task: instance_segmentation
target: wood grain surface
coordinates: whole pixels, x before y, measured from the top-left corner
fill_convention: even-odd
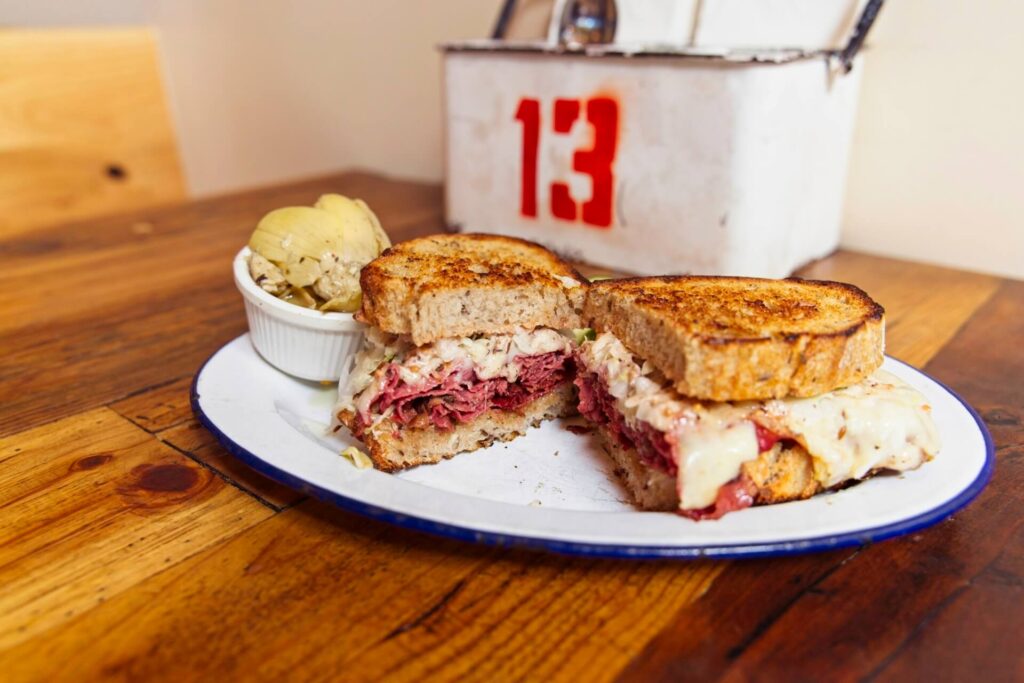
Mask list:
[[[805,556],[739,561],[680,562],[595,560],[479,546],[416,534],[338,510],[266,480],[226,454],[189,414],[188,391],[192,375],[206,357],[245,329],[244,312],[230,278],[229,263],[262,213],[334,190],[367,199],[395,240],[437,231],[443,223],[440,187],[353,173],[0,238],[0,393],[0,671],[4,680],[630,680],[1020,680],[1024,677],[1022,572],[1024,453],[1024,283],[844,251],[808,266],[799,275],[853,281],[887,307],[888,352],[931,372],[977,407],[991,428],[999,452],[995,478],[975,503],[936,527],[876,545]]]

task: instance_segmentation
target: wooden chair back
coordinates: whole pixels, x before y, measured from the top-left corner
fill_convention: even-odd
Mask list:
[[[186,196],[173,129],[164,97],[155,33],[145,28],[103,29],[0,29],[0,238],[59,222],[82,219],[179,200]]]

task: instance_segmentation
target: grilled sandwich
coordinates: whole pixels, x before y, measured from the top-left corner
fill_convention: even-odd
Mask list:
[[[639,506],[651,510],[676,510],[695,519],[712,518],[753,505],[803,499],[829,489],[840,488],[879,472],[913,469],[934,456],[940,445],[924,397],[880,367],[883,361],[884,310],[855,286],[830,282],[714,277],[660,277],[613,280],[592,284],[585,301],[584,321],[596,330],[596,339],[584,343],[578,352],[579,411],[595,424],[617,471]]]
[[[398,244],[362,269],[360,281],[363,295],[360,317],[370,326],[364,347],[339,391],[336,419],[366,444],[375,467],[386,472],[429,463],[517,436],[539,421],[575,412],[575,341],[570,330],[582,327],[580,317],[588,281],[570,266],[539,245],[506,237],[467,234],[431,236]]]

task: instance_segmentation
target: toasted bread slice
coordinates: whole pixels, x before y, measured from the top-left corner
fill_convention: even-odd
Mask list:
[[[785,448],[780,442],[768,451],[762,452],[757,459],[743,465],[742,474],[752,483],[755,506],[807,499],[821,492],[823,488],[814,476],[811,456],[797,443]],[[638,507],[650,511],[675,511],[680,507],[675,478],[649,467],[641,461],[634,449],[624,447],[603,427],[597,429],[604,449],[616,465],[615,472],[627,489]]]
[[[824,281],[682,276],[606,280],[590,286],[584,309],[584,322],[600,331],[611,331],[634,353],[653,363],[673,384],[685,396],[714,401],[729,401],[814,396],[862,381],[883,363],[884,309],[854,285]]]
[[[676,479],[658,470],[649,467],[641,461],[635,449],[625,447],[603,426],[598,426],[597,431],[602,447],[615,465],[614,472],[630,494],[635,505],[644,511],[673,511],[678,509],[680,500],[676,487]]]
[[[517,327],[581,328],[580,314],[588,280],[551,252],[532,242],[500,236],[476,234],[427,236],[398,244],[362,269],[360,281],[363,294],[361,317],[369,324],[389,333],[411,335],[414,344],[423,345],[439,338],[508,332]]]
[[[376,469],[388,472],[393,472],[424,464],[434,464],[460,453],[485,448],[495,441],[508,441],[525,433],[529,427],[539,425],[543,420],[575,414],[576,406],[573,384],[569,382],[549,393],[539,397],[518,411],[491,410],[464,424],[457,424],[452,430],[440,431],[431,424],[420,428],[396,425],[385,419],[371,431],[366,432],[363,438],[369,450],[369,455]],[[343,411],[338,416],[340,421],[352,430],[355,426],[355,415],[350,411]]]

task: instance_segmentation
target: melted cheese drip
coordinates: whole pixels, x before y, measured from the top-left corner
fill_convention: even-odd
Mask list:
[[[680,495],[680,508],[689,510],[706,508],[714,503],[720,488],[738,475],[743,464],[758,457],[759,451],[754,423],[747,419],[746,411],[727,405],[721,405],[709,410],[696,411],[699,419],[676,432],[676,452],[685,455],[681,458],[677,457],[679,472],[677,485]]]
[[[921,394],[888,372],[878,371],[863,382],[816,397],[766,402],[761,423],[780,434],[793,437],[815,456],[815,477],[828,488],[851,478],[860,479],[877,469],[905,470],[916,468],[939,450],[939,438],[930,414],[930,408]]]
[[[681,509],[700,509],[713,503],[721,486],[739,476],[743,464],[759,457],[755,423],[761,424],[782,436],[796,440],[811,454],[816,477],[826,488],[850,479],[861,479],[875,469],[906,470],[916,468],[939,450],[939,440],[924,396],[889,373],[880,370],[862,383],[812,398],[730,403],[703,403],[684,398],[675,391],[667,380],[654,381],[649,363],[639,361],[609,332],[582,347],[580,357],[586,367],[603,378],[621,413],[629,423],[645,422],[667,435],[677,462]]]
[[[749,420],[749,409],[726,404],[704,404],[682,398],[669,386],[652,378],[653,369],[648,362],[639,363],[618,339],[610,333],[605,333],[581,347],[581,358],[584,364],[602,378],[627,422],[635,426],[640,420],[669,435],[678,469],[677,489],[680,493],[680,508],[685,509],[700,509],[713,504],[720,488],[737,476],[743,463],[757,458],[759,453],[754,423]]]

